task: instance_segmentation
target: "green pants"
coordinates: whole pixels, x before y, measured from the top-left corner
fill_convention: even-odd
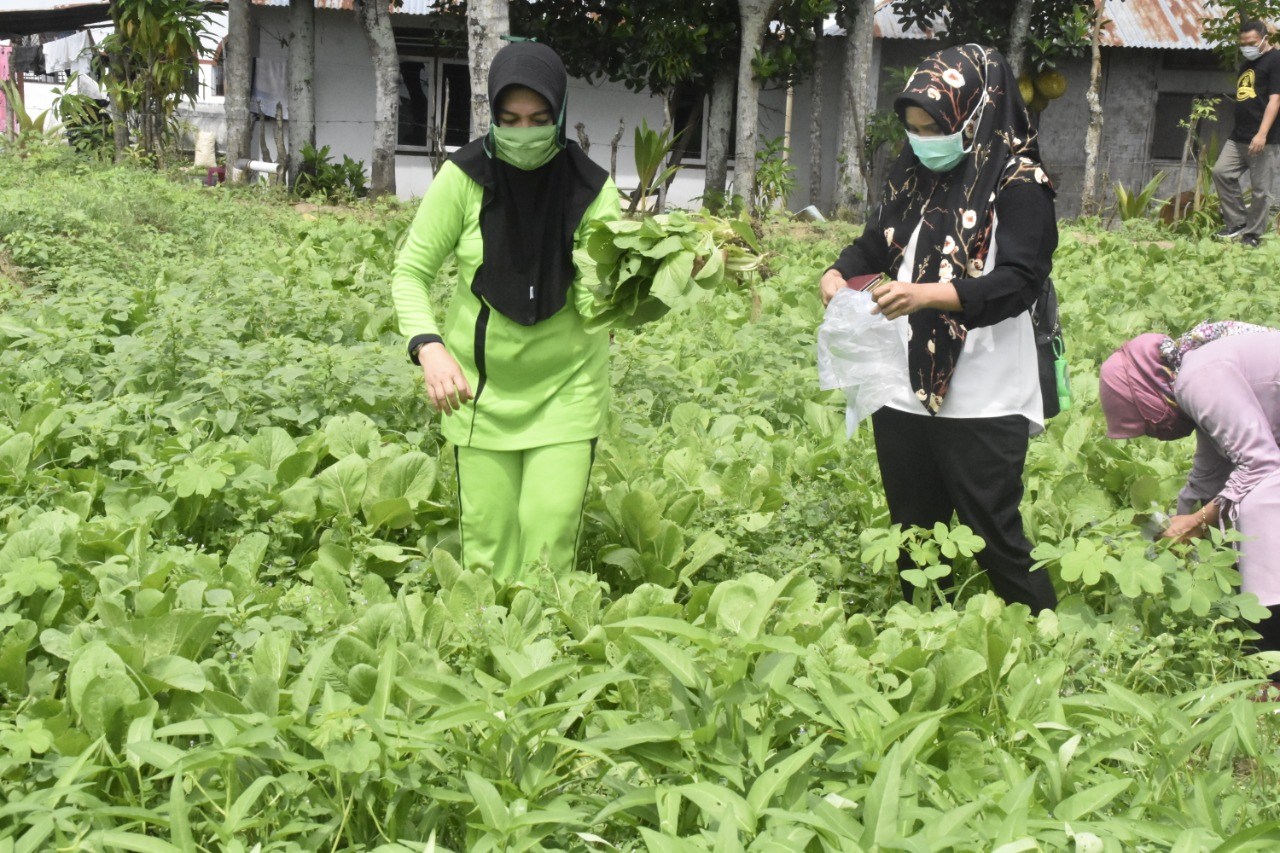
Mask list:
[[[525,568],[545,561],[554,571],[565,572],[574,569],[583,510],[594,452],[594,441],[581,441],[516,451],[491,451],[467,447],[455,448],[463,564],[467,569],[489,568],[495,578],[514,581]]]

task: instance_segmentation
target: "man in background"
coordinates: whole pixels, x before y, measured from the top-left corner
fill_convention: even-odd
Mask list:
[[[1271,183],[1280,146],[1280,128],[1276,121],[1280,108],[1280,53],[1271,50],[1267,38],[1267,27],[1262,21],[1255,20],[1242,23],[1239,33],[1239,45],[1243,60],[1238,73],[1235,96],[1233,133],[1224,145],[1212,174],[1225,225],[1215,236],[1221,239],[1239,239],[1243,245],[1256,249],[1268,224]],[[1241,179],[1248,172],[1252,203],[1245,205]]]

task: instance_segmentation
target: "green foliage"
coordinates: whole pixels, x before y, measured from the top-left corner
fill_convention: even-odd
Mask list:
[[[53,89],[55,108],[65,127],[68,143],[77,152],[100,159],[107,159],[113,152],[113,141],[109,116],[93,97],[71,91],[78,78],[79,74],[73,71],[64,87]]]
[[[1118,182],[1114,186],[1116,198],[1116,213],[1122,221],[1144,218],[1151,213],[1157,200],[1156,195],[1167,173],[1161,171],[1157,171],[1150,181],[1139,191],[1135,193],[1126,188]]]
[[[0,81],[0,91],[3,91],[13,126],[0,131],[0,154],[8,153],[23,157],[30,149],[49,145],[57,141],[57,132],[53,119],[48,110],[33,116],[27,110],[23,99],[11,81]]]
[[[195,91],[192,81],[202,49],[202,37],[208,30],[210,9],[203,0],[115,0],[110,7],[114,31],[99,43],[102,81],[110,97],[122,110],[142,149],[149,156],[155,157],[176,138],[175,112],[183,99],[194,101]]]
[[[650,128],[643,119],[641,125],[636,127],[634,133],[634,160],[637,176],[637,187],[630,195],[628,214],[635,213],[642,200],[647,200],[668,183],[677,173],[681,167],[677,165],[665,166],[680,133],[672,134],[668,129],[656,130]]]
[[[772,210],[778,205],[784,205],[796,186],[795,167],[788,159],[788,150],[784,148],[782,136],[764,140],[763,147],[756,151],[757,165],[755,198],[753,209],[760,211]]]
[[[690,3],[672,0],[519,0],[510,4],[513,32],[537,37],[558,49],[572,75],[588,79],[603,78],[620,82],[633,91],[646,91],[668,95],[683,85],[708,93],[717,69],[737,67],[740,48],[740,25],[738,3],[724,0]],[[811,71],[816,44],[812,24],[836,9],[834,0],[782,0],[773,4],[769,36],[752,63],[760,79],[781,83],[798,81]]]
[[[1240,63],[1239,42],[1239,25],[1250,20],[1275,21],[1280,15],[1280,4],[1273,0],[1208,0],[1205,5],[1205,16],[1201,21],[1204,38],[1210,43],[1224,68],[1235,69]],[[1274,44],[1275,32],[1268,38]]]
[[[316,197],[328,201],[334,200],[347,201],[366,197],[368,192],[364,162],[354,160],[348,155],[343,155],[342,164],[333,163],[330,154],[330,146],[326,145],[318,149],[309,143],[304,143],[302,150],[303,162],[294,189],[295,194],[304,197]]]
[[[593,294],[593,306],[586,325],[590,329],[639,326],[664,316],[670,309],[683,310],[713,295],[728,283],[741,284],[752,277],[761,266],[760,247],[750,225],[742,220],[725,220],[706,215],[677,212],[638,220],[596,221],[588,225],[585,246],[573,253],[584,284]]]
[[[1007,55],[1009,51],[1010,27],[1016,0],[966,0],[941,3],[936,0],[893,0],[892,7],[899,20],[907,25],[942,33],[944,44],[961,44],[972,42],[996,47]],[[1075,0],[1036,0],[1032,10],[1028,58],[1030,67],[1035,70],[1051,68],[1063,57],[1081,55],[1089,47],[1096,5]]]
[[[839,396],[816,390],[809,353],[820,314],[814,279],[855,232],[845,225],[776,225],[761,243],[773,272],[752,289],[725,288],[638,330],[617,330],[613,350],[614,418],[600,443],[584,528],[581,572],[534,572],[510,587],[459,566],[452,464],[405,359],[385,293],[392,260],[413,212],[393,204],[305,213],[255,193],[172,184],[156,173],[97,166],[56,149],[0,164],[0,255],[22,275],[0,290],[0,850],[710,850],[1131,850],[1270,849],[1280,838],[1274,802],[1280,739],[1273,707],[1249,701],[1264,665],[1244,657],[1257,602],[1236,592],[1230,545],[1218,536],[1181,549],[1151,544],[1135,526],[1136,514],[1171,501],[1191,456],[1187,443],[1105,442],[1092,386],[1032,444],[1026,467],[1025,526],[1064,600],[1059,611],[1034,617],[985,593],[977,539],[961,527],[906,531],[889,525],[868,432],[845,439]],[[1269,279],[1277,248],[1252,251],[1174,236],[1137,221],[1121,232],[1064,233],[1054,269],[1077,376],[1086,377],[1121,339],[1152,329],[1179,331],[1211,314],[1280,325]],[[956,602],[927,612],[897,601],[897,554],[918,567],[907,579],[928,588],[953,577]]]

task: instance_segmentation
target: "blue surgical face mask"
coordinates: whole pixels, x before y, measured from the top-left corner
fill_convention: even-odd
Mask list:
[[[1251,62],[1259,58],[1261,54],[1261,50],[1260,46],[1254,45],[1252,46],[1242,46],[1240,49],[1244,59]]]
[[[908,131],[907,135],[910,146],[922,164],[927,168],[937,173],[948,172],[957,166],[972,149],[972,145],[966,147],[964,140],[965,131],[980,120],[986,104],[985,93],[983,100],[959,131],[952,134],[941,136],[921,136]]]

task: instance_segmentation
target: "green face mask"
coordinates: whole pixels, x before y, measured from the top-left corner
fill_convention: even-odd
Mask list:
[[[931,171],[939,173],[950,171],[966,156],[966,152],[961,132],[944,136],[924,137],[908,132],[907,136],[910,145],[920,162]]]
[[[510,128],[491,125],[491,132],[494,143],[495,153],[498,158],[520,169],[529,170],[535,169],[549,162],[560,150],[557,139],[558,127],[553,125],[519,128]]]

